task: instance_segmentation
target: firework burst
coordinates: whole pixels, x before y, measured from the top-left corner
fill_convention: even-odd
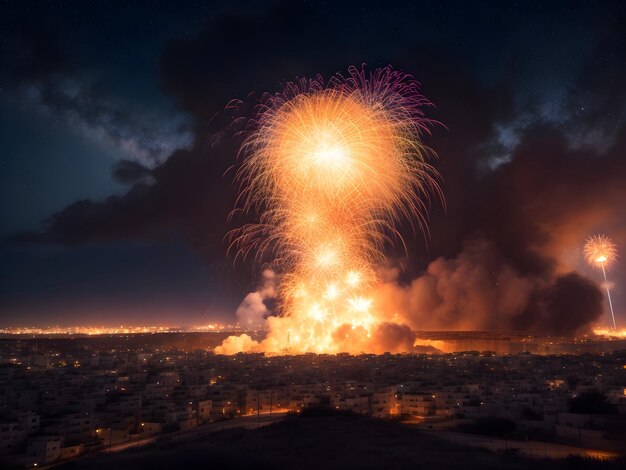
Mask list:
[[[611,314],[613,323],[614,330],[617,329],[616,324],[608,280],[606,274],[606,269],[617,257],[617,249],[615,244],[606,235],[595,235],[588,238],[584,247],[584,253],[586,261],[591,265],[602,270]]]
[[[410,76],[387,67],[371,72],[351,67],[347,77],[336,75],[327,83],[320,77],[288,84],[282,93],[265,97],[259,109],[254,128],[241,147],[245,159],[237,176],[240,187],[239,210],[259,214],[259,223],[246,225],[232,233],[232,247],[241,257],[253,253],[257,259],[269,260],[282,276],[280,287],[280,316],[269,319],[269,333],[259,349],[270,352],[335,352],[352,349],[345,345],[344,331],[358,331],[359,335],[370,336],[373,327],[380,322],[367,291],[376,281],[376,266],[382,260],[384,247],[400,239],[395,226],[400,219],[409,220],[425,232],[430,195],[441,196],[436,171],[426,162],[430,151],[422,144],[421,137],[431,125],[422,110],[431,104],[420,94],[419,84]]]

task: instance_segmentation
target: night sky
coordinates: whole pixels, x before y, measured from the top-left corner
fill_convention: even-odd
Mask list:
[[[236,305],[259,283],[261,267],[233,261],[223,237],[237,224],[226,220],[237,196],[233,181],[239,138],[226,105],[233,99],[251,100],[265,92],[277,92],[286,81],[320,73],[325,77],[365,63],[371,69],[389,64],[418,78],[424,94],[436,105],[428,115],[441,122],[426,141],[439,155],[433,163],[442,175],[447,209],[433,202],[429,238],[405,231],[409,257],[390,248],[389,263],[402,269],[396,287],[405,295],[423,275],[441,282],[441,270],[455,274],[456,299],[440,310],[417,303],[424,328],[514,328],[563,332],[563,325],[610,324],[598,273],[583,264],[581,248],[588,235],[604,232],[614,240],[623,256],[610,271],[618,323],[626,324],[626,27],[626,7],[619,2],[365,2],[232,2],[51,2],[4,1],[0,13],[0,326],[186,324],[235,320]],[[506,282],[527,290],[522,310],[507,313]],[[470,310],[465,303],[469,291],[482,293]],[[459,320],[471,310],[479,319]],[[438,283],[433,295],[445,298]]]

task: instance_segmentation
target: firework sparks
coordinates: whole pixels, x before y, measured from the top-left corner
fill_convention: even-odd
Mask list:
[[[269,329],[266,339],[254,349],[269,352],[322,352],[357,351],[381,322],[368,291],[376,281],[376,266],[382,259],[384,247],[399,237],[393,226],[403,217],[425,229],[429,194],[441,195],[433,168],[426,161],[427,150],[420,138],[431,124],[421,109],[430,104],[420,93],[418,83],[406,74],[386,68],[371,73],[351,67],[347,79],[336,75],[328,84],[319,77],[289,84],[283,92],[266,99],[260,109],[256,127],[242,146],[245,160],[237,176],[242,188],[239,203],[241,210],[261,213],[259,223],[245,226],[233,233],[233,243],[238,255],[245,256],[254,251],[257,258],[271,258],[273,267],[283,274],[279,290],[281,315],[267,319]],[[227,351],[224,345],[218,352]]]
[[[606,291],[613,323],[614,330],[617,330],[612,301],[610,293],[610,289],[606,274],[606,269],[617,257],[617,249],[614,243],[607,237],[603,235],[596,235],[588,238],[584,247],[584,252],[585,258],[590,265],[601,269],[604,277]]]
[[[603,235],[596,235],[588,238],[584,247],[584,254],[587,261],[590,265],[603,268],[611,264],[617,257],[617,250],[615,244],[607,237]]]

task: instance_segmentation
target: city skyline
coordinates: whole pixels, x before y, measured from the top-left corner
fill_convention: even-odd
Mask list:
[[[489,334],[456,342],[448,354],[310,354],[269,356],[265,354],[215,355],[211,349],[226,337],[217,333],[201,333],[195,340],[184,334],[171,333],[162,335],[119,335],[80,337],[30,338],[0,342],[0,461],[9,468],[31,468],[57,464],[77,468],[112,468],[112,458],[118,468],[155,467],[197,467],[209,460],[235,468],[263,467],[310,468],[324,466],[331,468],[381,468],[414,466],[430,461],[452,468],[543,468],[620,468],[623,463],[623,411],[626,398],[624,339],[617,341],[566,342],[558,344],[548,339],[533,342],[533,352],[523,352],[523,346]],[[292,446],[302,446],[314,453],[304,461],[301,450],[291,454]],[[242,441],[247,443],[243,450],[232,446]]]

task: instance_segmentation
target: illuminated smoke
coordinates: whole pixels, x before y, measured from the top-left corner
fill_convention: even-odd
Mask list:
[[[263,326],[266,316],[270,313],[265,301],[276,298],[275,278],[276,278],[274,271],[267,269],[263,273],[262,285],[254,292],[249,293],[240,304],[236,311],[237,322],[243,327],[249,329],[256,329]]]
[[[602,294],[594,283],[575,272],[536,275],[524,274],[515,269],[491,242],[481,238],[477,238],[467,241],[462,251],[455,257],[448,259],[441,257],[430,263],[425,273],[406,284],[401,284],[392,275],[374,290],[374,302],[381,307],[386,316],[394,315],[395,321],[406,324],[414,330],[494,330],[505,331],[518,330],[541,335],[568,335],[589,331],[590,325],[599,320],[602,314]]]

